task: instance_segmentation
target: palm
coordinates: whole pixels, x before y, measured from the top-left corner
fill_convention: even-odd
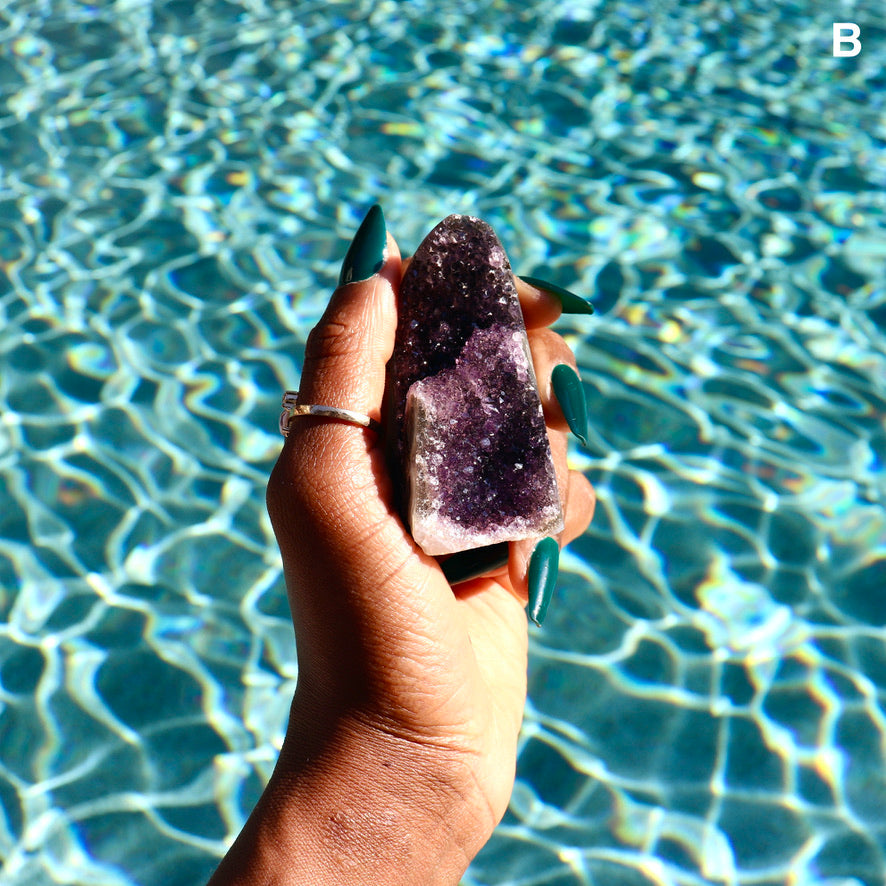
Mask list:
[[[478,579],[456,587],[455,595],[438,570],[423,567],[424,581],[416,582],[421,591],[413,596],[408,629],[395,629],[397,641],[385,646],[381,655],[368,654],[366,666],[376,672],[385,690],[377,699],[379,721],[413,743],[419,756],[433,768],[450,765],[469,768],[471,777],[496,821],[505,811],[513,782],[517,739],[526,694],[527,626],[523,607],[509,586],[507,577]]]

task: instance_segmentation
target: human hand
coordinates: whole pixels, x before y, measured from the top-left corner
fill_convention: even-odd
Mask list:
[[[485,575],[451,586],[437,560],[420,551],[397,514],[382,442],[373,431],[326,419],[304,417],[295,421],[268,485],[268,507],[280,546],[297,642],[299,676],[287,734],[276,770],[251,819],[211,883],[456,884],[505,812],[513,784],[517,741],[526,694],[528,573],[532,561],[536,586],[539,564],[557,569],[549,547],[533,557],[537,540],[511,543],[507,563]],[[335,404],[380,419],[386,364],[392,353],[396,328],[396,297],[404,265],[379,211],[371,211],[347,255],[340,285],[307,344],[299,397],[301,403]],[[564,340],[545,327],[559,315],[560,305],[552,295],[517,281],[567,521],[559,546],[582,533],[591,518],[595,498],[587,479],[566,467],[567,422],[549,381],[556,364],[575,365]],[[533,587],[536,615],[546,588]]]

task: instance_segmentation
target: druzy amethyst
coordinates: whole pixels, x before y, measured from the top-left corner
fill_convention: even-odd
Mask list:
[[[451,215],[434,228],[418,248],[404,276],[400,290],[396,344],[387,370],[392,468],[398,481],[399,506],[414,538],[427,554],[440,555],[496,543],[555,534],[564,527],[555,472],[519,301],[506,255],[491,226],[474,217]]]

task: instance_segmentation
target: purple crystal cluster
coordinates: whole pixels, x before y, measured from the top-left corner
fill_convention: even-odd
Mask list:
[[[392,432],[392,465],[399,480],[400,508],[416,542],[430,555],[440,555],[500,542],[555,534],[564,527],[555,472],[520,306],[505,252],[491,227],[475,217],[451,215],[430,232],[416,252],[401,284],[396,344],[389,366],[388,394]]]

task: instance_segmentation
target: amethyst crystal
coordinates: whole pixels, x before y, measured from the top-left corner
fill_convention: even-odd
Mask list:
[[[395,351],[388,366],[393,469],[398,481],[401,511],[417,543],[430,555],[441,555],[500,542],[556,534],[564,525],[555,472],[520,306],[506,255],[491,226],[474,217],[451,215],[434,228],[418,248],[401,284]]]

